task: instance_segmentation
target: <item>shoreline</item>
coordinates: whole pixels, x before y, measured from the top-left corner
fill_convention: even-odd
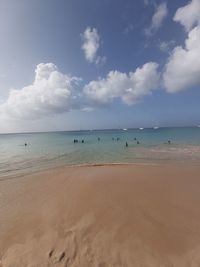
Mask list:
[[[8,179],[16,179],[22,177],[29,176],[37,174],[40,174],[54,170],[59,170],[57,171],[67,168],[78,168],[91,167],[116,166],[127,166],[142,165],[146,166],[151,165],[160,165],[159,163],[137,162],[110,162],[106,163],[102,162],[92,163],[74,164],[69,164],[57,165],[50,167],[50,166],[47,168],[36,169],[32,170],[30,167],[29,170],[31,170],[30,173],[20,173],[16,175],[15,174],[11,175],[4,176],[1,178],[0,176],[0,182]],[[164,164],[166,163],[162,163],[160,164]],[[8,170],[7,173],[9,172]]]
[[[16,175],[9,175],[1,177],[0,178],[0,183],[7,180],[18,179],[31,176],[34,175],[42,175],[49,172],[54,171],[60,171],[64,170],[68,168],[71,169],[76,168],[80,168],[89,167],[87,168],[97,167],[122,166],[154,166],[159,165],[161,164],[153,163],[145,163],[147,162],[141,163],[134,163],[128,162],[126,163],[121,162],[117,163],[96,163],[86,164],[88,163],[82,164],[77,164],[67,165],[55,166],[47,168],[35,170],[33,171],[32,169],[30,173],[20,173]]]
[[[156,158],[156,160],[142,161],[138,160],[138,162],[99,162],[93,163],[69,164],[65,164],[45,167],[42,167],[38,169],[26,168],[23,170],[28,170],[27,172],[23,173],[3,175],[2,178],[0,175],[0,182],[3,181],[12,179],[16,179],[37,174],[41,174],[47,172],[55,170],[60,170],[68,168],[75,168],[94,167],[98,167],[121,166],[170,166],[189,166],[187,167],[194,166],[198,166],[199,162],[196,160],[189,160],[191,161],[185,160],[176,160],[174,163],[174,160],[165,160],[167,159],[162,160],[162,158],[159,162]],[[9,173],[10,171],[9,170],[5,173]]]

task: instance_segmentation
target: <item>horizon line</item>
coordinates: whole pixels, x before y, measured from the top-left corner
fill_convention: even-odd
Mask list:
[[[41,131],[36,131],[12,132],[0,132],[0,135],[9,134],[28,134],[51,133],[68,132],[80,132],[105,131],[110,131],[117,130],[122,131],[127,130],[140,130],[151,129],[155,129],[156,131],[155,127],[158,129],[156,130],[163,128],[196,128],[200,127],[200,125],[196,124],[198,125],[193,125],[175,126],[159,126],[143,127],[132,127],[127,128],[123,127],[117,128],[112,128],[94,129],[88,129],[70,130],[59,130]]]

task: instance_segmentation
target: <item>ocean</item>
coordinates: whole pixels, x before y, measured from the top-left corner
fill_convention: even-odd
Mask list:
[[[184,127],[180,128],[159,128],[137,129],[98,130],[86,131],[55,132],[39,133],[0,134],[0,180],[10,177],[15,177],[34,172],[59,166],[70,165],[95,164],[126,163],[184,162],[189,161],[197,165],[200,161],[200,128],[196,127]],[[79,141],[74,143],[74,139]],[[128,147],[125,146],[127,141]]]

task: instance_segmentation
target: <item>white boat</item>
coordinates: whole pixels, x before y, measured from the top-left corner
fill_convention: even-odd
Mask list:
[[[127,128],[123,128],[124,131],[127,131]]]
[[[160,127],[157,126],[153,127],[153,129],[160,129],[158,128]]]
[[[138,129],[142,130],[145,129],[141,127]]]

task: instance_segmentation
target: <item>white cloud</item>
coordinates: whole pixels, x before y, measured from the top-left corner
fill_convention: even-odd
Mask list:
[[[151,26],[150,27],[145,29],[145,34],[147,35],[151,35],[155,34],[158,29],[162,26],[164,20],[167,16],[168,12],[167,5],[165,2],[157,6],[154,14],[152,18]]]
[[[186,31],[190,31],[194,25],[200,23],[200,0],[193,0],[186,5],[186,6],[179,8],[176,12],[174,17],[174,21],[181,23],[184,26]]]
[[[188,37],[185,42],[185,47],[177,46],[172,52],[170,56],[166,65],[164,75],[163,74],[164,85],[167,91],[172,93],[186,89],[196,85],[200,85],[200,59],[199,61],[200,55],[200,26],[198,26],[189,32]]]
[[[107,58],[98,56],[97,53],[100,47],[100,43],[101,41],[100,37],[96,28],[93,28],[87,27],[83,34],[81,34],[82,39],[83,43],[81,47],[84,52],[86,60],[90,63],[103,64],[104,64],[106,59]]]
[[[169,41],[160,41],[158,44],[159,49],[163,52],[169,53],[171,49],[175,44],[175,41],[173,40]]]
[[[8,76],[4,73],[0,73],[0,78],[6,78]]]
[[[121,98],[124,103],[130,104],[134,104],[139,101],[146,95],[151,94],[151,91],[158,88],[159,82],[159,78],[160,76],[158,72],[158,63],[150,62],[145,64],[141,68],[137,68],[135,72],[131,72],[127,74],[117,71],[113,71],[109,72],[106,78],[104,79],[99,78],[97,81],[92,81],[84,87],[84,92],[88,98],[98,104],[108,104],[112,102],[115,98]]]
[[[80,91],[80,79],[72,76],[61,73],[53,63],[41,64],[37,65],[35,72],[35,77],[33,83],[18,90],[14,89],[11,90],[6,101],[0,103],[0,115],[1,121],[4,125],[8,124],[12,125],[19,124],[25,120],[31,121],[52,115],[67,112],[73,110],[91,111],[95,106],[96,103],[101,104],[107,104],[112,102],[116,98],[121,98],[124,103],[133,104],[141,100],[143,96],[150,94],[152,90],[157,89],[159,82],[158,64],[150,62],[135,70],[135,72],[126,73],[122,73],[118,71],[111,71],[105,79],[100,79],[96,81],[91,81],[89,84],[85,85],[83,91]]]
[[[104,56],[100,57],[102,56],[97,56],[95,63],[100,66],[104,65],[106,62],[107,58]]]
[[[73,77],[69,75],[62,74],[53,63],[48,63],[46,64],[42,63],[37,66],[35,72],[35,78],[33,84],[27,86],[19,90],[12,89],[9,94],[8,98],[5,103],[0,104],[0,112],[1,116],[19,119],[32,119],[39,118],[45,115],[49,115],[68,111],[72,109],[79,108],[79,100],[80,96],[76,88],[79,81],[78,77]]]
[[[169,50],[169,46],[168,42],[163,41],[159,43],[159,47],[162,52],[168,52]]]

